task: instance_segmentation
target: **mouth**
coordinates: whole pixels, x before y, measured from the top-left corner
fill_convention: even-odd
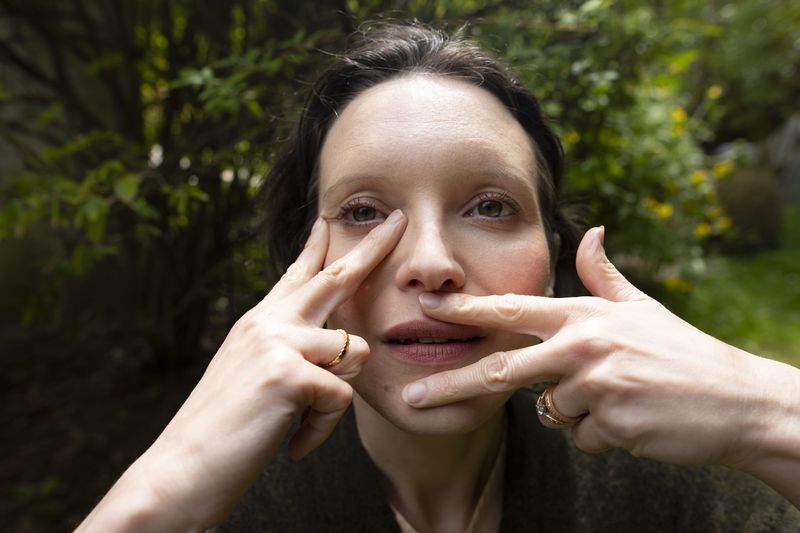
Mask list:
[[[381,335],[381,340],[393,355],[407,362],[423,364],[445,364],[464,360],[474,356],[480,344],[486,337],[487,333],[481,328],[437,321],[430,319],[405,322],[391,327]]]
[[[390,344],[408,345],[411,344],[434,344],[457,343],[461,343],[476,342],[483,338],[482,337],[474,336],[475,337],[461,338],[446,338],[426,337],[416,338],[394,339],[388,339],[385,343]]]

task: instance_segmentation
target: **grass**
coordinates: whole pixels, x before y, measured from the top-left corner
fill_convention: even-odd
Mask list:
[[[796,206],[784,212],[783,247],[777,250],[746,256],[715,256],[710,261],[709,273],[697,282],[683,309],[682,316],[701,329],[729,343],[756,354],[780,360],[800,367],[800,207]]]

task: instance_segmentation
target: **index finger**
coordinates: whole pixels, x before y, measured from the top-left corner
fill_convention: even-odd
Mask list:
[[[394,210],[384,222],[371,230],[352,250],[323,269],[295,292],[294,299],[296,313],[311,323],[322,324],[335,309],[350,298],[366,278],[391,251],[397,245],[404,230],[406,218],[400,210]]]
[[[485,326],[532,335],[545,340],[556,334],[564,325],[575,308],[574,298],[555,298],[512,294],[483,296],[474,296],[466,294],[445,294],[423,293],[419,298],[424,313],[439,320],[454,323]]]
[[[510,392],[528,384],[557,380],[571,369],[572,363],[562,357],[565,347],[555,340],[515,350],[491,354],[468,366],[436,373],[407,385],[402,392],[403,401],[416,408],[428,408],[452,403],[484,395]]]

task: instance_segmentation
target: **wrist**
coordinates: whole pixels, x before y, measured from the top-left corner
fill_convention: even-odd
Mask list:
[[[189,518],[181,515],[178,508],[153,489],[152,481],[146,478],[141,467],[141,459],[130,466],[75,532],[103,532],[107,531],[128,532],[204,531],[202,527],[194,526]]]
[[[800,370],[784,363],[747,354],[757,366],[748,376],[758,386],[746,397],[737,450],[730,455],[734,458],[725,465],[747,472],[760,479],[797,504],[800,493],[800,443]]]

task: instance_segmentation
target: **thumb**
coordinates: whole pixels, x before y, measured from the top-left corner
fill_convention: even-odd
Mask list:
[[[586,232],[578,248],[576,259],[576,269],[581,280],[587,289],[594,295],[614,302],[630,301],[648,299],[646,295],[629,282],[606,257],[603,243],[605,231],[604,226],[593,228]]]

